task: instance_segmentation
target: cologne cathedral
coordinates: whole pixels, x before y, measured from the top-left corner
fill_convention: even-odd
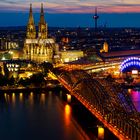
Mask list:
[[[47,61],[52,63],[55,56],[58,52],[58,46],[55,42],[53,38],[48,38],[48,31],[46,22],[44,16],[43,4],[41,4],[41,7],[40,20],[38,24],[38,34],[36,28],[34,21],[32,10],[32,4],[30,4],[30,8],[29,19],[27,26],[27,30],[26,37],[24,44],[24,50],[23,48],[24,54],[24,59],[34,61],[38,63],[42,63],[43,61]]]

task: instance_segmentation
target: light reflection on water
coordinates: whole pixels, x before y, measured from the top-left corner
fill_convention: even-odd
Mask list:
[[[34,93],[32,91],[29,96],[29,102],[32,107],[34,103]]]
[[[71,109],[70,105],[66,104],[65,107],[64,111],[65,121],[66,125],[69,125],[70,123],[71,117],[70,119],[71,115]]]
[[[40,103],[43,105],[45,105],[45,98],[46,98],[44,93],[41,93],[40,98]]]
[[[137,110],[140,112],[140,91],[130,90],[130,92],[129,92],[133,102]]]
[[[15,106],[16,100],[15,93],[12,93],[12,105]]]
[[[56,95],[51,92],[37,94],[32,92],[30,93],[6,93],[2,95],[4,96],[0,96],[0,123],[1,121],[0,130],[1,133],[0,140],[7,140],[11,139],[18,140],[32,140],[30,139],[39,140],[45,139],[52,140],[56,139],[67,140],[87,140],[86,135],[77,123],[73,120],[72,119],[72,110],[71,106],[62,102]],[[8,131],[8,136],[7,134]]]
[[[20,93],[19,96],[19,100],[22,104],[23,100],[23,93]]]

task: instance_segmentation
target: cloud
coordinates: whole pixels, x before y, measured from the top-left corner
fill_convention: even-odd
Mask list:
[[[44,8],[47,12],[52,13],[90,13],[94,11],[94,7],[98,7],[99,11],[99,12],[104,13],[102,12],[108,13],[115,12],[113,13],[130,12],[140,12],[140,0],[93,0],[58,0],[47,0],[47,3],[46,0],[42,0],[42,1],[44,4]],[[40,11],[40,8],[41,0],[4,0],[0,0],[0,10],[1,12],[12,11],[22,11],[20,12],[28,11],[29,9],[29,4],[31,3],[33,4],[34,12],[36,12]]]

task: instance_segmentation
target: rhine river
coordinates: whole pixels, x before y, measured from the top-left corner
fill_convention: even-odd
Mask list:
[[[77,102],[72,103],[69,105],[66,100],[66,99],[61,92],[58,93],[50,91],[41,92],[17,93],[2,93],[0,96],[0,140],[91,140],[97,140],[98,132],[97,126],[101,123],[93,117],[88,111]],[[138,91],[135,95],[133,90],[131,98],[135,100],[135,104],[139,110],[140,108],[140,94]],[[109,132],[105,128],[104,140],[116,140],[116,138]]]
[[[129,90],[130,95],[133,102],[138,112],[140,112],[140,91],[133,90]]]
[[[33,92],[27,93],[17,93],[1,94],[0,99],[0,140],[88,140],[89,138],[85,132],[82,128],[77,122],[72,113],[72,107],[65,101],[61,99],[61,94],[57,95],[50,91],[48,92],[43,92],[37,93]]]

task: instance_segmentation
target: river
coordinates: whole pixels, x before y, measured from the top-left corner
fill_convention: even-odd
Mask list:
[[[128,91],[135,106],[138,112],[140,112],[140,91],[136,90],[129,89]]]
[[[56,92],[49,91],[39,92],[17,93],[1,93],[0,98],[0,140],[91,140],[97,140],[98,130],[97,126],[101,123],[79,103],[75,101],[69,105],[66,100],[65,94],[60,91]],[[104,138],[106,140],[114,140],[116,139],[106,128]]]

